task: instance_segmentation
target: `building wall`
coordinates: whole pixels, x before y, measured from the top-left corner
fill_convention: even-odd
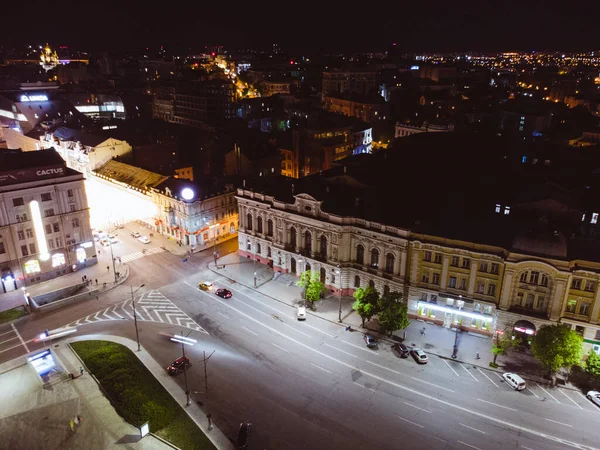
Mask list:
[[[21,149],[24,151],[37,151],[40,147],[40,142],[36,139],[26,136],[21,133],[20,132],[10,128],[3,128],[4,132],[4,138],[7,144],[7,149]]]
[[[386,120],[389,114],[389,106],[384,103],[380,104],[374,103],[372,104],[359,102],[331,97],[324,97],[324,108],[329,111],[351,117],[357,118],[367,123],[373,124],[380,120]]]

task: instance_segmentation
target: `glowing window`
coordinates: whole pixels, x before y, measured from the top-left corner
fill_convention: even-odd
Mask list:
[[[592,215],[591,222],[592,224],[596,224],[598,220],[598,213],[593,213]]]
[[[58,267],[65,264],[65,258],[64,254],[60,253],[59,253],[52,255],[52,267]]]
[[[82,248],[78,248],[76,251],[76,255],[78,262],[80,262],[81,263],[86,261],[87,256],[85,250]]]
[[[25,273],[30,274],[41,272],[40,263],[36,260],[30,260],[25,263],[24,266]]]

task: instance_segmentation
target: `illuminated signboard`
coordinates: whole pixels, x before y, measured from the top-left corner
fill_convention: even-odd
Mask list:
[[[48,101],[48,97],[45,95],[21,95],[20,100],[22,102],[27,102],[44,101]]]
[[[11,184],[27,181],[31,181],[40,179],[64,176],[66,173],[66,168],[63,166],[57,165],[59,166],[47,166],[34,169],[26,169],[4,172],[0,170],[0,185]]]

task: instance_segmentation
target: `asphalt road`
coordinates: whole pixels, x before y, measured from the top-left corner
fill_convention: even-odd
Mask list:
[[[384,341],[377,350],[366,349],[360,332],[347,333],[343,327],[312,315],[304,322],[297,322],[293,308],[221,278],[205,268],[212,252],[203,252],[184,264],[179,257],[163,252],[130,261],[131,275],[127,285],[145,285],[144,292],[156,290],[208,332],[193,331],[188,335],[199,342],[185,349],[193,364],[188,373],[188,382],[194,401],[200,401],[226,435],[234,439],[241,420],[254,423],[249,449],[372,449],[420,448],[529,449],[598,448],[600,411],[576,392],[548,391],[539,385],[522,392],[513,391],[493,372],[433,357],[427,365],[417,365],[413,359],[399,359]],[[24,345],[5,351],[2,338],[12,337],[11,346],[22,339],[31,347],[37,345],[30,340],[44,328],[57,328],[85,316],[91,319],[77,331],[83,334],[110,333],[135,339],[133,324],[122,310],[123,320],[94,319],[93,313],[109,309],[119,314],[117,306],[129,298],[129,286],[122,286],[102,298],[19,323],[16,331],[6,326],[0,328],[0,361],[25,353]],[[162,336],[160,332],[178,333],[191,331],[164,321],[140,321],[140,341],[164,367],[181,355],[181,347]],[[216,287],[228,287],[235,295],[225,301],[212,293],[197,290],[198,281],[214,280]],[[212,356],[207,364],[209,390],[206,395],[203,360],[204,351]],[[136,242],[123,240],[123,255],[137,249]],[[183,397],[184,375],[177,375]],[[237,240],[220,244],[237,247]]]

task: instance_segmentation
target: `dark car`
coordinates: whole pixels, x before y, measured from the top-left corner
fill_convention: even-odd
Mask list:
[[[237,439],[236,441],[236,445],[238,449],[244,449],[247,447],[249,434],[250,434],[251,427],[251,423],[247,422],[245,422],[240,424],[240,426]]]
[[[402,358],[408,358],[410,351],[407,346],[401,343],[397,343],[391,346],[392,349],[396,354]]]
[[[368,348],[374,348],[377,346],[377,342],[375,337],[369,334],[365,334],[364,337],[365,342]]]
[[[223,298],[227,299],[232,297],[232,292],[227,289],[222,288],[216,290],[215,294]]]
[[[168,370],[169,375],[175,375],[181,372],[186,368],[191,366],[191,364],[188,358],[186,357],[180,357],[167,367],[167,372]]]

